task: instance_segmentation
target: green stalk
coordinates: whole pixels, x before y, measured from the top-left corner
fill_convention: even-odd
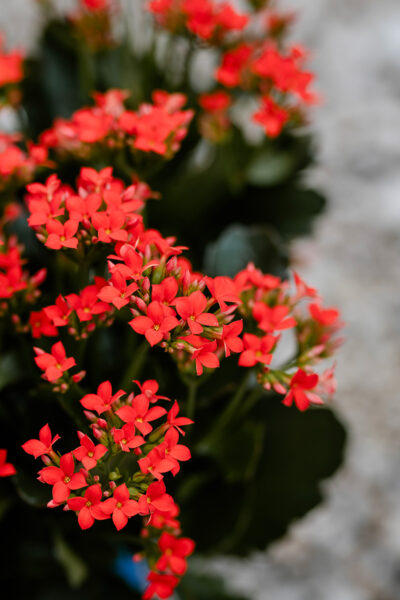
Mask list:
[[[145,339],[135,351],[132,360],[128,366],[125,372],[121,382],[121,388],[125,389],[130,387],[132,380],[136,379],[139,375],[146,360],[150,347],[149,343]]]

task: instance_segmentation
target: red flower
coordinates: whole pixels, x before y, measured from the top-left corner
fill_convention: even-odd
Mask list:
[[[139,435],[136,435],[136,429],[134,423],[128,423],[120,429],[114,429],[113,434],[114,442],[120,446],[121,450],[128,452],[132,449],[137,448],[145,443],[145,441],[143,437]]]
[[[227,91],[220,90],[207,94],[203,94],[199,96],[199,105],[207,112],[212,113],[219,112],[223,112],[227,110],[231,103],[231,98]]]
[[[51,354],[45,353],[42,349],[34,347],[34,351],[36,352],[35,362],[39,368],[46,372],[42,376],[50,382],[55,381],[62,377],[64,372],[76,365],[74,358],[67,358],[63,344],[59,341],[52,346],[51,350]]]
[[[309,310],[312,317],[314,319],[323,326],[330,326],[335,325],[338,319],[340,314],[338,310],[334,308],[323,308],[318,304],[314,303],[309,305]]]
[[[176,399],[174,403],[168,414],[167,419],[168,427],[173,427],[177,429],[183,436],[185,433],[181,428],[181,426],[186,425],[193,424],[192,420],[186,417],[178,417],[179,409],[179,405]]]
[[[78,245],[78,240],[75,236],[79,225],[78,221],[72,220],[68,220],[63,224],[54,219],[48,219],[46,225],[46,229],[48,233],[48,237],[45,243],[45,246],[57,250],[63,248],[61,247],[76,249]]]
[[[163,408],[159,406],[156,406],[149,409],[149,400],[145,395],[141,394],[133,398],[132,405],[126,405],[117,410],[116,413],[123,422],[135,424],[134,425],[144,436],[151,432],[153,428],[150,424],[150,422],[159,418],[168,412]]]
[[[135,317],[132,321],[128,322],[134,331],[145,336],[150,345],[154,346],[165,338],[171,330],[175,328],[179,323],[176,317],[170,315],[170,313],[160,302],[154,301],[147,306],[147,316],[141,316]]]
[[[318,404],[323,404],[321,398],[316,394],[311,392],[317,385],[319,381],[319,376],[315,373],[308,375],[303,369],[299,369],[292,378],[290,382],[290,389],[283,401],[283,404],[290,407],[294,401],[297,407],[300,411],[304,411],[309,407],[311,403]]]
[[[199,376],[203,373],[203,367],[210,368],[217,368],[219,365],[219,360],[214,352],[217,350],[217,342],[208,340],[199,336],[191,335],[180,338],[195,348],[192,350],[191,359],[195,361],[196,367],[196,371]]]
[[[117,401],[122,396],[126,393],[122,390],[120,390],[113,395],[112,392],[112,387],[110,381],[106,381],[98,385],[97,394],[87,394],[80,401],[83,407],[89,410],[95,410],[99,415],[111,409],[113,403]]]
[[[50,466],[44,468],[39,471],[39,480],[53,486],[53,491],[52,491],[54,503],[58,505],[64,502],[68,499],[71,490],[76,490],[86,486],[87,484],[85,477],[81,472],[75,473],[74,470],[74,459],[72,453],[67,453],[60,458],[60,467]]]
[[[78,294],[70,294],[65,297],[67,301],[76,313],[80,322],[84,322],[91,321],[95,316],[100,315],[106,312],[110,309],[110,305],[103,302],[98,302],[98,287],[95,285],[90,285],[85,288]]]
[[[225,352],[225,356],[229,357],[231,352],[242,352],[243,348],[243,340],[239,337],[242,332],[243,328],[243,320],[239,320],[231,323],[227,325],[223,325],[223,329],[221,339],[224,345]]]
[[[138,394],[137,398],[142,395],[144,395],[148,399],[150,403],[154,403],[161,399],[166,400],[170,400],[167,397],[155,394],[159,390],[159,386],[156,380],[147,380],[142,384],[138,381],[134,379],[134,383],[136,383],[141,390],[141,394]]]
[[[78,435],[81,444],[78,448],[73,451],[73,454],[77,460],[81,462],[86,470],[90,470],[97,466],[97,461],[101,458],[107,453],[108,449],[102,444],[95,445],[91,439],[86,435],[78,431]]]
[[[279,305],[271,307],[262,302],[255,302],[253,308],[253,316],[258,323],[258,327],[267,333],[277,330],[283,330],[296,326],[296,320],[292,317],[286,317],[290,311],[290,307],[283,305]]]
[[[252,119],[264,127],[265,131],[268,136],[273,138],[278,136],[281,132],[284,126],[289,119],[289,112],[275,103],[270,97],[262,97],[262,104],[258,112],[254,113]]]
[[[29,319],[29,323],[31,327],[32,335],[35,338],[39,338],[44,335],[45,336],[55,336],[59,333],[57,329],[49,318],[44,310],[40,311],[31,311]]]
[[[161,574],[151,571],[148,576],[147,579],[150,583],[143,595],[143,600],[149,600],[156,596],[163,600],[169,598],[173,593],[175,588],[179,582],[179,578],[172,575]]]
[[[166,432],[164,440],[163,445],[165,449],[165,454],[166,458],[170,459],[174,464],[172,471],[174,475],[178,472],[180,468],[179,461],[186,461],[191,458],[191,454],[189,448],[181,444],[178,444],[179,438],[179,434],[177,430],[173,428],[171,428]]]
[[[162,553],[162,555],[156,564],[156,568],[161,571],[166,571],[169,567],[173,573],[181,576],[185,573],[187,566],[185,558],[193,553],[195,546],[194,542],[189,538],[178,538],[165,531],[162,534],[158,542],[158,545]]]
[[[139,513],[139,504],[130,498],[129,490],[124,482],[123,484],[115,488],[113,493],[113,497],[104,501],[103,506],[103,511],[112,516],[113,522],[117,530],[119,530],[126,526],[129,517],[134,516]]]
[[[87,488],[83,497],[74,497],[67,500],[68,507],[72,510],[78,513],[78,522],[82,530],[90,528],[93,525],[95,520],[104,520],[109,518],[109,515],[102,510],[102,504],[101,502],[103,494],[100,484],[94,484]]]
[[[246,367],[250,367],[255,366],[258,362],[265,365],[270,364],[272,357],[271,349],[272,350],[277,342],[277,338],[271,335],[267,335],[261,338],[251,334],[244,334],[243,339],[245,350],[240,354],[238,365]]]
[[[238,295],[237,287],[234,281],[228,277],[223,276],[219,276],[214,278],[207,277],[206,280],[207,286],[212,296],[218,303],[222,312],[229,313],[233,311],[236,305],[240,305],[240,299]],[[232,303],[232,306],[228,306],[226,302]]]
[[[111,303],[119,310],[130,302],[132,294],[139,288],[135,282],[127,285],[125,277],[116,270],[112,275],[111,279],[108,284],[101,289],[98,293],[98,298],[105,302]]]
[[[41,428],[39,432],[39,439],[32,439],[23,444],[22,447],[25,452],[34,456],[35,459],[40,456],[49,454],[52,450],[52,447],[55,442],[61,438],[57,433],[52,439],[51,431],[48,424],[47,424]]]
[[[203,325],[209,326],[218,327],[219,323],[217,317],[213,314],[204,312],[207,306],[207,299],[201,291],[197,290],[188,296],[176,298],[174,302],[178,313],[184,321],[186,321],[192,334],[200,334],[203,330]]]
[[[5,449],[0,449],[0,477],[13,476],[16,472],[16,470],[13,464],[6,462],[7,454],[7,450]]]
[[[138,500],[139,508],[139,514],[143,516],[150,514],[156,511],[169,512],[174,506],[174,502],[172,498],[169,494],[166,494],[166,489],[163,481],[158,481],[149,485],[145,495],[144,493]]]

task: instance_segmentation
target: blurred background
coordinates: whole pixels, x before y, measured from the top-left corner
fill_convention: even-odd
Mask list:
[[[343,312],[347,341],[340,354],[337,375],[339,386],[334,405],[349,434],[346,459],[342,467],[324,486],[325,500],[300,521],[292,525],[286,538],[270,546],[268,554],[258,553],[247,559],[220,559],[211,566],[216,572],[227,575],[231,586],[255,600],[397,600],[400,596],[400,425],[399,397],[400,325],[400,112],[400,3],[396,0],[281,0],[281,7],[298,12],[298,20],[293,30],[293,38],[304,43],[313,52],[312,67],[316,73],[323,104],[315,109],[311,126],[316,146],[317,163],[307,174],[308,181],[328,197],[328,208],[317,222],[313,236],[295,241],[292,251],[296,266],[308,283],[319,289],[329,305],[336,304]],[[35,2],[24,0],[1,0],[0,29],[5,30],[10,47],[16,44],[33,49],[41,24]],[[61,8],[70,6],[70,2],[60,2]]]

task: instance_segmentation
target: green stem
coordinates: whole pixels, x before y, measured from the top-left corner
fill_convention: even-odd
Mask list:
[[[248,383],[252,373],[251,369],[248,370],[241,383],[237,389],[230,402],[220,416],[216,423],[204,440],[200,443],[200,447],[206,449],[209,444],[223,431],[237,413],[248,387]]]
[[[147,357],[150,347],[149,343],[145,339],[135,351],[132,360],[128,366],[125,372],[121,382],[121,388],[125,389],[130,387],[132,380],[138,377],[142,369],[144,363]]]
[[[196,397],[198,385],[197,381],[193,381],[188,384],[188,392],[186,406],[186,416],[193,420],[195,412],[196,402]]]

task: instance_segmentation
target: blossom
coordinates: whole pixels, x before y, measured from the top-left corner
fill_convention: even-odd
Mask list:
[[[216,327],[219,325],[217,317],[213,314],[205,312],[207,305],[207,298],[199,289],[188,296],[179,297],[174,300],[174,304],[179,315],[187,324],[192,334],[196,335],[203,331],[203,325]]]
[[[267,135],[272,138],[277,137],[281,132],[284,126],[289,121],[289,112],[285,109],[279,106],[271,97],[267,96],[262,98],[262,104],[259,110],[253,114],[252,119],[255,122],[263,126]]]
[[[35,459],[41,456],[46,455],[52,452],[52,447],[55,442],[61,438],[58,434],[52,438],[51,430],[48,424],[46,424],[40,429],[39,434],[39,439],[31,439],[26,442],[22,445],[23,450],[29,454],[33,455]]]
[[[193,553],[195,546],[194,542],[189,538],[177,538],[169,533],[164,531],[160,537],[158,544],[162,554],[156,564],[156,568],[161,571],[166,571],[169,567],[173,573],[181,576],[185,573],[187,566],[186,557]]]
[[[168,427],[175,427],[180,434],[185,436],[185,432],[181,428],[181,426],[193,424],[192,420],[186,417],[178,417],[179,409],[179,405],[176,399],[173,405],[168,413],[167,420]]]
[[[97,394],[86,394],[80,401],[83,407],[87,409],[96,411],[99,415],[111,409],[112,405],[126,393],[122,390],[120,390],[113,395],[112,392],[112,387],[110,381],[106,381],[98,385]]]
[[[140,431],[142,435],[146,435],[152,431],[152,427],[150,422],[159,418],[168,412],[162,407],[156,406],[149,408],[149,399],[142,394],[137,396],[132,399],[132,404],[123,406],[116,411],[116,413],[123,422],[134,424],[136,428]]]
[[[309,311],[312,318],[316,320],[320,325],[325,326],[329,326],[336,325],[340,312],[335,308],[322,308],[318,303],[313,303],[309,305]]]
[[[175,328],[179,323],[176,317],[172,316],[165,306],[159,302],[153,301],[148,305],[146,316],[139,316],[130,321],[130,325],[135,332],[144,335],[151,346],[153,346],[163,340],[171,330]]]
[[[277,338],[271,335],[266,335],[260,338],[255,335],[246,333],[243,337],[244,349],[239,358],[239,366],[250,367],[255,366],[258,362],[265,365],[270,364],[272,357],[271,349],[272,351],[277,341]]]
[[[104,501],[103,505],[103,509],[107,514],[112,516],[113,522],[117,530],[119,530],[126,526],[129,518],[139,513],[139,504],[134,500],[130,499],[130,494],[125,482],[114,489],[113,497]]]
[[[16,470],[13,464],[9,463],[6,462],[7,454],[7,450],[5,449],[0,449],[0,477],[13,476],[16,472]]]
[[[282,330],[294,327],[296,326],[296,320],[292,317],[288,317],[288,313],[290,312],[290,308],[285,305],[278,305],[271,307],[262,302],[255,302],[253,308],[253,315],[258,323],[258,327],[267,333],[276,330]]]
[[[163,600],[170,597],[173,593],[175,588],[179,582],[179,578],[173,575],[166,574],[162,574],[152,571],[148,575],[147,579],[150,583],[146,589],[143,595],[143,600],[149,600],[156,596]]]
[[[72,497],[67,500],[68,507],[72,510],[78,513],[78,522],[82,530],[90,528],[93,525],[95,520],[104,520],[109,518],[109,515],[104,512],[102,508],[102,501],[103,493],[100,484],[95,484],[90,486],[86,489],[83,497]]]
[[[304,411],[309,407],[311,403],[317,404],[321,404],[323,403],[320,397],[311,391],[316,388],[319,380],[319,376],[316,373],[308,374],[303,370],[299,368],[290,381],[290,389],[283,401],[283,404],[290,407],[294,401],[297,407],[300,411]]]
[[[50,382],[56,381],[62,377],[64,373],[72,367],[76,365],[75,359],[71,357],[67,357],[63,344],[59,341],[54,344],[51,349],[51,353],[45,353],[42,349],[34,347],[36,354],[35,361],[38,367],[44,371],[43,377]]]
[[[53,491],[52,491],[54,503],[57,505],[63,503],[68,499],[71,490],[76,490],[86,486],[87,484],[85,477],[81,472],[74,473],[74,459],[72,453],[67,453],[60,458],[60,467],[50,466],[44,468],[39,471],[39,480],[53,486]]]
[[[223,343],[225,351],[225,356],[229,357],[231,352],[242,352],[243,348],[243,340],[239,337],[242,332],[243,328],[243,320],[239,320],[223,326],[221,340]]]
[[[146,493],[141,496],[138,501],[139,507],[139,514],[143,516],[156,511],[167,512],[173,507],[174,503],[172,497],[166,493],[165,485],[163,481],[158,481],[149,485]]]
[[[108,451],[107,447],[102,444],[95,445],[91,439],[86,435],[78,431],[78,436],[80,440],[80,446],[73,451],[74,457],[82,463],[86,470],[90,470],[96,467],[98,460],[104,456]]]

